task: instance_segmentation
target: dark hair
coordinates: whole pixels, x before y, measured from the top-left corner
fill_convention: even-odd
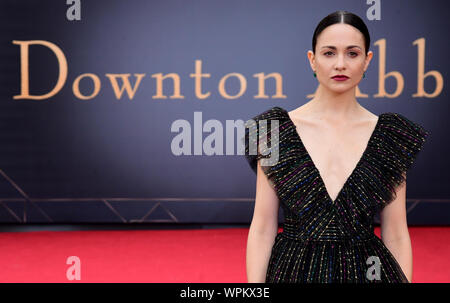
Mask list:
[[[339,23],[348,24],[356,28],[363,34],[365,42],[365,48],[366,56],[368,52],[370,44],[370,35],[367,27],[362,19],[358,16],[352,13],[347,11],[340,10],[330,14],[321,20],[317,26],[314,32],[312,42],[313,52],[315,55],[315,51],[317,39],[321,32],[326,28],[331,25]]]

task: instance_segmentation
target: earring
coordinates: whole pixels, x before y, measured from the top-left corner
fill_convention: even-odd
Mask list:
[[[314,77],[316,77],[316,72],[314,72]]]
[[[363,75],[363,78],[365,78],[365,72]]]

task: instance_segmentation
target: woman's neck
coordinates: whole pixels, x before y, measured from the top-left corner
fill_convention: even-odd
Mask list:
[[[307,104],[306,109],[311,115],[321,119],[342,121],[350,119],[360,114],[362,109],[361,106],[357,101],[355,97],[355,88],[342,93],[335,93],[327,89],[325,89],[320,84],[314,96]]]

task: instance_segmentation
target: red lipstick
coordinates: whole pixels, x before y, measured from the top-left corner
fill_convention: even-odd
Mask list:
[[[331,78],[337,81],[344,81],[350,78],[344,75],[336,75]]]

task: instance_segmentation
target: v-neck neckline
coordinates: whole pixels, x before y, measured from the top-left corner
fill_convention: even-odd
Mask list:
[[[305,151],[306,156],[308,157],[308,161],[310,161],[313,169],[314,169],[318,176],[319,181],[323,187],[325,191],[328,200],[333,204],[337,202],[342,194],[348,183],[355,173],[361,164],[364,158],[368,152],[370,145],[374,138],[380,126],[382,119],[385,114],[383,113],[378,116],[377,121],[374,128],[371,133],[366,146],[354,168],[346,179],[334,200],[331,197],[319,170],[312,159],[312,158],[305,146],[297,129],[297,127],[291,118],[288,111],[283,108],[279,107],[285,114],[289,122],[294,128],[295,133],[294,135]]]

